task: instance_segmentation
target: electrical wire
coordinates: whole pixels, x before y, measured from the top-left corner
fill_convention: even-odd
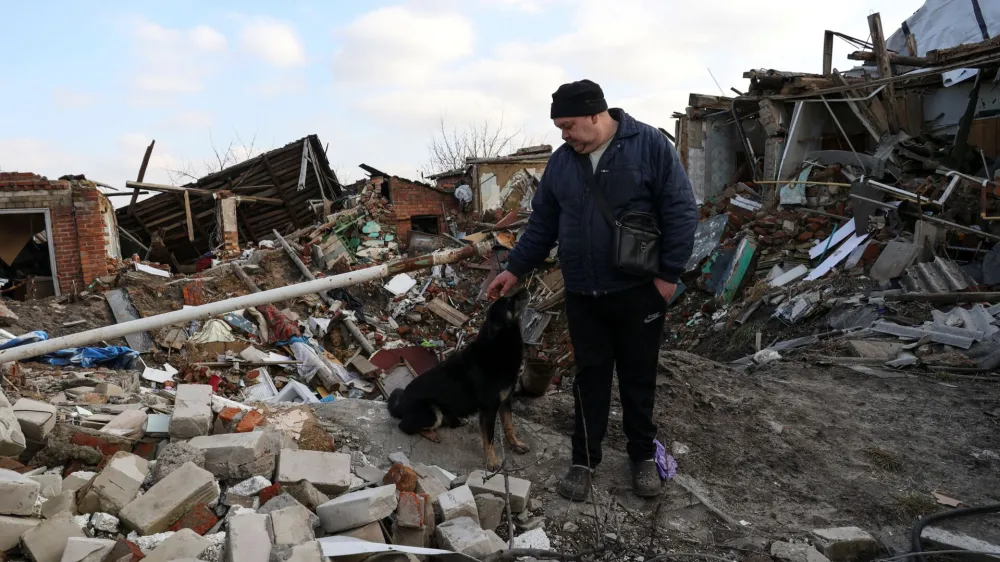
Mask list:
[[[920,519],[914,526],[911,533],[911,543],[912,553],[906,557],[913,557],[919,562],[925,562],[921,540],[922,532],[925,527],[937,522],[954,518],[1000,512],[1000,504],[991,504],[982,506],[954,509],[948,511],[932,514]]]
[[[900,560],[904,560],[912,558],[921,557],[925,554],[930,555],[944,554],[967,555],[984,555],[997,556],[997,552],[962,550],[937,550],[933,551],[915,552],[900,555],[889,558],[882,558],[874,560],[873,562],[892,562]]]

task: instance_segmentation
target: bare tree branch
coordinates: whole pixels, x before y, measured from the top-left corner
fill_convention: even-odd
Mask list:
[[[528,145],[522,128],[513,130],[506,128],[502,114],[498,123],[492,123],[488,117],[479,122],[468,123],[463,129],[447,127],[444,117],[440,119],[438,129],[428,144],[428,159],[422,170],[425,176],[440,172],[465,168],[467,158],[492,158],[513,152],[518,148]]]

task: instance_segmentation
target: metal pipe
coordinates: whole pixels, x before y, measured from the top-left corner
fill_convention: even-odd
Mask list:
[[[431,267],[435,265],[451,264],[477,256],[483,257],[489,254],[492,247],[490,243],[482,243],[464,248],[446,250],[332,276],[224,300],[216,302],[104,327],[0,351],[0,364],[39,356],[59,350],[83,346],[132,334],[209,318],[237,310],[264,305],[370,281],[397,274]]]

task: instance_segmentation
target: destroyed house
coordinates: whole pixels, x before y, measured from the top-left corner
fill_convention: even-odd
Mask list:
[[[81,177],[68,177],[53,181],[32,173],[16,173],[0,172],[0,296],[22,300],[82,291],[97,278],[108,274],[110,264],[121,257],[116,219],[113,207],[107,197],[98,190],[98,185]]]
[[[239,240],[255,243],[272,237],[274,228],[282,232],[311,225],[319,214],[331,211],[342,193],[339,181],[330,167],[322,144],[315,134],[229,167],[181,187],[133,183],[133,187],[164,192],[116,210],[120,227],[143,244],[140,248],[131,241],[125,241],[128,252],[151,255],[150,259],[174,265],[190,264],[206,254],[222,247],[232,252],[239,249]]]
[[[393,214],[388,220],[394,223],[397,237],[405,246],[409,239],[409,232],[414,231],[437,235],[448,231],[446,224],[448,216],[458,213],[459,206],[454,194],[454,187],[450,190],[388,174],[370,166],[363,164],[359,166],[369,174],[372,188],[380,191],[382,196],[392,204]]]
[[[547,144],[520,149],[508,156],[484,158],[468,158],[466,169],[455,169],[428,176],[427,179],[435,181],[438,188],[454,190],[456,186],[471,180],[470,186],[473,192],[472,210],[477,213],[507,211],[518,209],[529,210],[531,198],[552,153],[552,147]]]

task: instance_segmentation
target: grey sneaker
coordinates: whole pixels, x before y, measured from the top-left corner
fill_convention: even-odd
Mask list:
[[[632,462],[632,482],[633,492],[638,496],[644,498],[649,498],[659,496],[661,489],[661,480],[654,460],[647,460],[645,461]]]
[[[558,482],[557,491],[561,496],[572,501],[580,502],[586,500],[589,494],[593,471],[587,467],[580,465],[572,465],[566,475]]]

